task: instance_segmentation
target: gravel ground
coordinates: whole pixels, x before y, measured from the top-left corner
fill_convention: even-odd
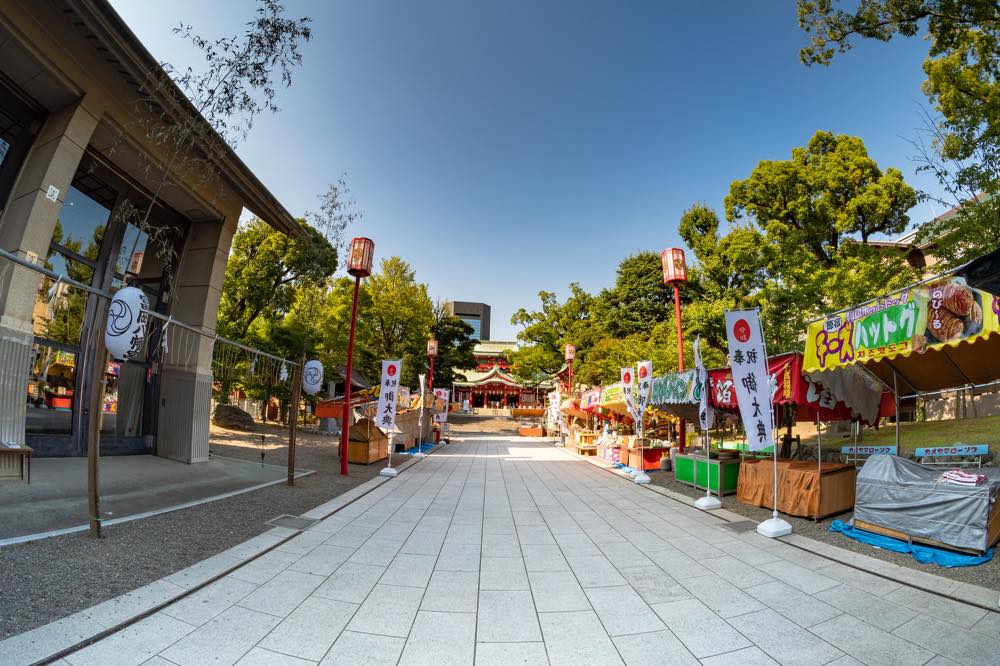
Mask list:
[[[318,473],[297,480],[294,488],[281,484],[199,506],[107,528],[99,541],[85,532],[0,548],[0,569],[3,573],[0,589],[0,639],[23,632],[128,592],[227,549],[272,528],[264,522],[282,514],[300,515],[378,474],[383,465],[350,465],[350,477],[339,475],[338,438],[301,430],[297,440],[296,468],[314,470]],[[285,464],[287,452],[287,429],[258,425],[257,435],[212,428],[211,448],[212,454],[260,461],[260,434],[266,434],[265,463]]]
[[[947,568],[934,565],[925,565],[918,562],[909,555],[878,549],[829,531],[830,524],[835,520],[849,521],[853,513],[849,512],[816,522],[812,520],[782,514],[781,517],[792,525],[794,533],[899,565],[1000,591],[1000,558],[995,557],[985,564],[971,567]],[[722,498],[723,508],[759,522],[771,518],[772,510],[737,501],[734,494]],[[672,472],[649,472],[652,483],[674,492],[694,498],[704,497],[704,490],[698,490],[674,480]]]

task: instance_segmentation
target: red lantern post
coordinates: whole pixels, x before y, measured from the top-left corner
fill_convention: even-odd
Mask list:
[[[576,349],[574,344],[565,344],[564,357],[567,364],[568,376],[568,392],[571,400],[572,399],[573,381],[572,368],[575,357]]]
[[[678,371],[684,371],[683,339],[679,290],[679,285],[687,280],[685,257],[683,249],[677,248],[667,248],[661,254],[663,277],[663,284],[672,286],[673,290],[678,351]],[[679,425],[678,442],[681,453],[685,451],[686,438],[686,424],[684,419],[679,419]]]
[[[347,353],[344,402],[342,417],[340,450],[341,474],[348,475],[348,452],[350,416],[351,382],[353,366],[353,353],[359,291],[361,278],[370,276],[373,262],[374,242],[370,239],[363,237],[352,238],[348,255],[348,273],[354,276],[356,280],[353,296],[351,319]]]
[[[429,361],[428,390],[433,391],[434,360],[438,353],[438,340],[432,338],[427,341],[427,354]]]

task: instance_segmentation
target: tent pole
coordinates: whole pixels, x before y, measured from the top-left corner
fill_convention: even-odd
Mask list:
[[[896,455],[899,455],[900,451],[900,402],[899,398],[897,373],[893,369],[893,390],[895,406],[895,435]]]
[[[817,450],[818,472],[819,476],[818,483],[818,496],[817,513],[814,520],[818,521],[821,509],[822,493],[822,446],[820,424],[821,426],[819,412],[817,409],[816,423],[817,431],[816,439],[817,443]]]

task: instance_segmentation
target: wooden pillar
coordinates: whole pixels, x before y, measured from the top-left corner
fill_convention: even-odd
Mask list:
[[[301,394],[302,380],[302,373],[305,362],[304,355],[300,360],[299,366],[292,372],[292,389],[291,402],[289,410],[289,440],[287,470],[287,486],[294,486],[295,478],[296,441],[297,427],[297,421]]]

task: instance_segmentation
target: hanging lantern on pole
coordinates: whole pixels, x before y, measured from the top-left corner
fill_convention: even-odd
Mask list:
[[[140,354],[143,349],[149,312],[149,301],[143,290],[133,287],[124,287],[115,294],[109,306],[107,324],[105,332],[105,344],[110,355],[116,360],[124,361],[134,358]]]
[[[371,275],[374,249],[374,241],[365,237],[355,237],[350,243],[347,272],[355,277],[345,371],[345,386],[343,410],[341,424],[340,459],[340,467],[341,475],[347,476],[349,472],[348,462],[351,386],[353,374],[353,358],[360,280]]]
[[[314,395],[320,391],[323,385],[324,371],[322,363],[317,360],[311,360],[304,365],[303,372],[303,391],[309,395]]]
[[[362,278],[370,276],[373,262],[374,244],[373,240],[365,237],[355,237],[351,242],[348,257],[347,273],[357,278]]]
[[[682,248],[667,248],[661,252],[663,279],[664,285],[672,286],[674,300],[676,329],[678,349],[678,371],[684,371],[684,364],[682,327],[679,288],[680,284],[687,281],[686,264],[684,252]],[[682,417],[679,421],[678,441],[680,452],[685,452],[686,436],[686,422]]]

